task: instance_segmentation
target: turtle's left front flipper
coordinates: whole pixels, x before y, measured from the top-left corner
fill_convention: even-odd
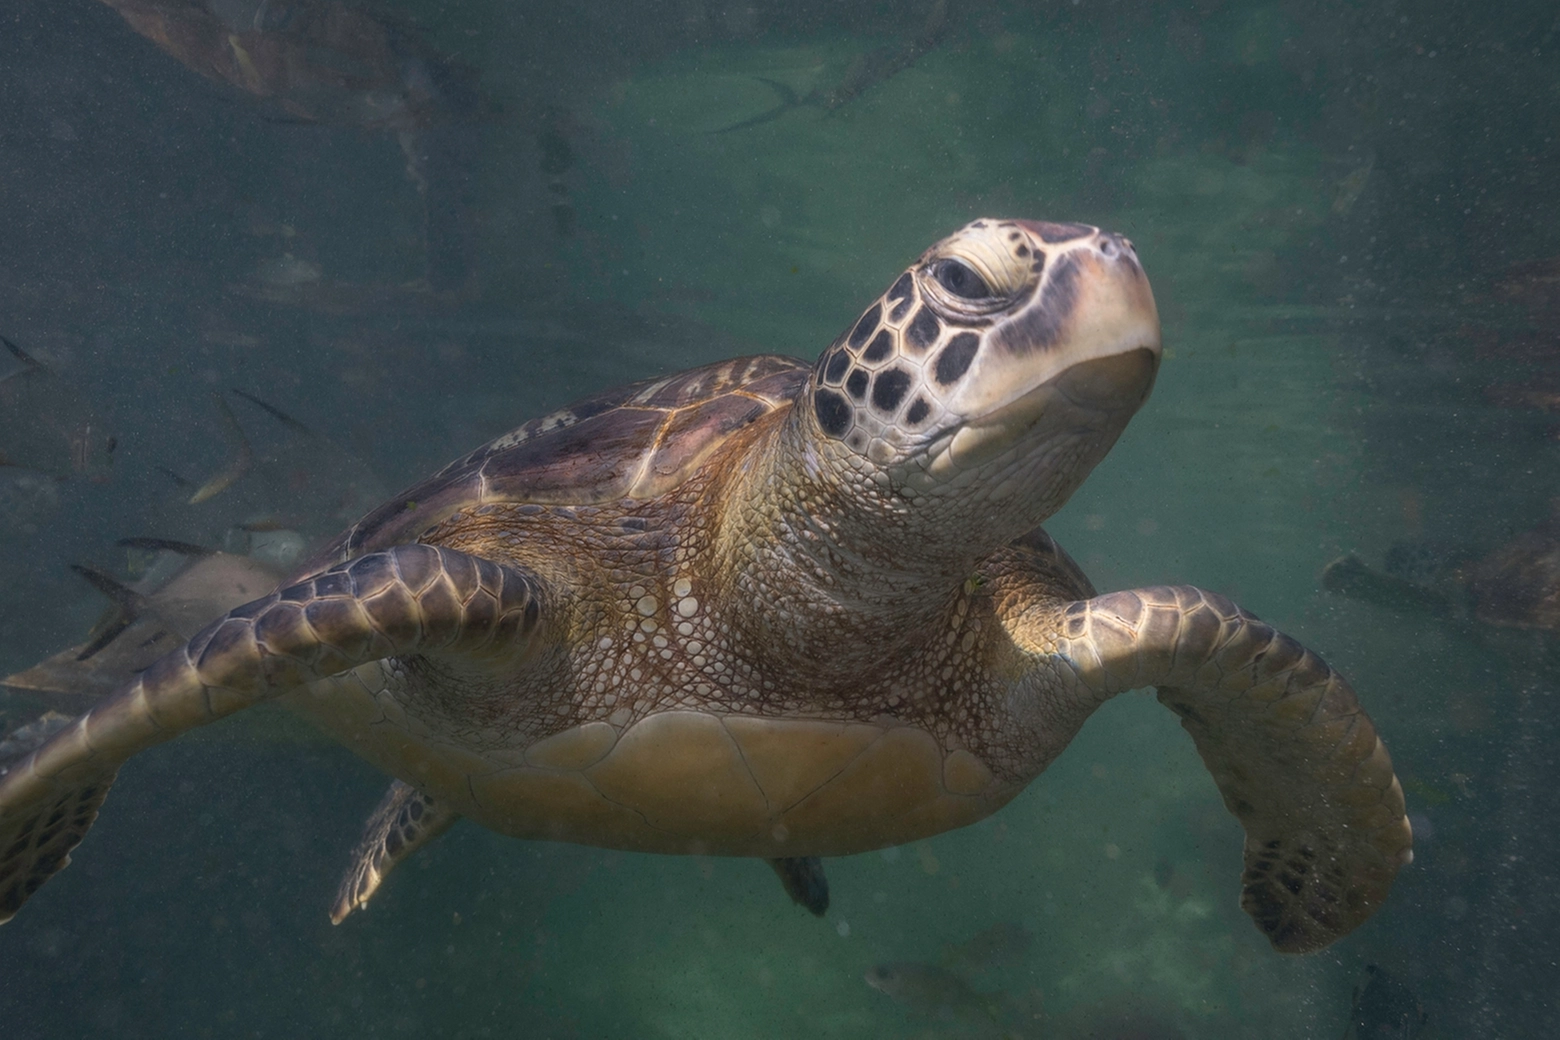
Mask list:
[[[351,855],[351,862],[340,884],[330,915],[333,924],[339,924],[353,911],[364,907],[391,870],[414,851],[441,835],[460,818],[458,813],[408,784],[398,780],[393,783],[366,823],[363,835]]]
[[[68,863],[68,855],[87,832],[122,763],[133,755],[184,732],[308,683],[381,658],[448,655],[495,669],[520,666],[545,629],[541,616],[543,583],[528,571],[441,547],[416,544],[396,546],[360,557],[228,612],[30,752],[0,765],[0,924],[7,920],[51,876]]]
[[[1161,586],[1115,593],[1066,604],[1054,616],[1050,637],[1025,640],[1050,646],[1087,692],[1101,699],[1131,689],[1156,686],[1160,701],[1179,715],[1231,811],[1246,830],[1242,906],[1279,951],[1306,952],[1323,948],[1361,924],[1382,904],[1399,869],[1411,860],[1412,839],[1401,788],[1384,745],[1345,679],[1314,654],[1221,596],[1188,586]]]

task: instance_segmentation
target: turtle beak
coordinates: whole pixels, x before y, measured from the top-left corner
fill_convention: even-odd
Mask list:
[[[1074,438],[1100,445],[1097,450],[1084,446],[1079,456],[1097,460],[1112,444],[1151,390],[1161,357],[1160,330],[1152,291],[1129,241],[1113,233],[1096,231],[1060,245],[1038,239],[1045,226],[1019,222],[1051,256],[1028,304],[989,331],[966,380],[949,402],[950,410],[967,416],[932,459],[928,472],[934,479],[980,467],[1023,441]]]

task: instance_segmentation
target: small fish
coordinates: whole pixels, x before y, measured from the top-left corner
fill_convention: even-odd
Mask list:
[[[1350,212],[1356,202],[1363,193],[1369,181],[1374,165],[1374,155],[1368,155],[1363,162],[1337,181],[1333,189],[1333,196],[1330,208],[1335,215],[1343,216]]]
[[[259,449],[254,452],[253,474],[246,482],[254,509],[243,524],[251,534],[261,533],[266,525],[317,534],[333,531],[363,515],[388,493],[375,476],[372,468],[362,459],[287,412],[247,392],[234,388],[231,392],[282,427],[281,439],[257,430]]]
[[[83,642],[16,674],[0,679],[0,684],[50,696],[73,715],[181,643],[206,623],[229,609],[267,593],[279,583],[283,569],[266,560],[213,551],[200,546],[160,538],[133,538],[120,541],[121,547],[155,555],[143,578],[128,585],[98,568],[77,565],[73,569],[107,597],[111,605]]]
[[[50,710],[36,717],[30,722],[12,729],[0,742],[0,776],[4,773],[6,765],[37,749],[52,736],[74,721],[71,717],[62,713]]]
[[[324,0],[105,0],[133,29],[183,65],[208,79],[230,85],[267,107],[272,122],[365,129],[396,134],[407,159],[407,173],[425,202],[425,245],[429,261],[429,281],[435,289],[454,289],[466,285],[467,220],[462,187],[473,175],[475,130],[498,114],[498,107],[479,89],[477,71],[435,50],[414,26],[355,3]],[[258,281],[262,292],[305,295],[324,278],[318,265],[286,255],[263,264]]]
[[[82,478],[94,481],[105,481],[118,441],[78,387],[6,337],[0,336],[0,365],[8,355],[12,368],[0,374],[0,466],[28,469],[59,479]]]
[[[755,77],[776,91],[780,98],[780,104],[753,117],[714,131],[717,135],[728,133],[772,121],[794,109],[807,106],[819,107],[826,113],[832,113],[869,89],[904,71],[941,43],[950,28],[946,0],[931,0],[926,18],[917,32],[911,35],[858,56],[838,82],[831,87],[818,87],[801,97],[789,85],[764,77]]]
[[[956,971],[979,972],[1008,966],[1023,961],[1033,946],[1034,935],[1017,922],[1005,921],[991,926],[962,942],[946,946],[943,953],[943,964]]]
[[[911,961],[897,961],[878,964],[867,970],[863,978],[869,986],[918,1013],[944,1020],[984,1018],[995,1022],[1000,995],[982,993],[974,989],[957,974],[937,965]]]
[[[1383,968],[1373,964],[1366,967],[1368,977],[1364,986],[1356,988],[1351,1006],[1349,1022],[1342,1040],[1412,1040],[1424,1036],[1429,1017],[1413,990],[1404,982]]]
[[[260,284],[277,288],[288,288],[321,282],[325,275],[320,263],[295,256],[292,252],[285,252],[279,256],[265,259],[257,265],[255,276]]]
[[[188,500],[188,505],[200,504],[228,490],[248,473],[254,462],[254,455],[248,440],[229,407],[220,395],[213,394],[213,398],[223,421],[223,428],[233,452],[230,462],[223,470],[213,476],[195,490]]]
[[[416,30],[389,17],[337,0],[220,0],[209,5],[181,0],[105,0],[132,28],[189,69],[276,105],[290,121],[401,132],[486,117],[493,109],[477,88],[475,71],[436,52]]]

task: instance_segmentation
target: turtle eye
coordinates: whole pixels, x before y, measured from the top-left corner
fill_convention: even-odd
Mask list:
[[[936,281],[953,294],[964,299],[982,299],[991,296],[991,290],[976,272],[965,264],[955,259],[945,259],[937,262],[933,267],[932,274]]]

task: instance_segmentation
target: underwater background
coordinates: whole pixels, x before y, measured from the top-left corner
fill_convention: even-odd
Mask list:
[[[1128,1038],[1544,1037],[1560,1035],[1560,659],[1541,596],[1499,616],[1479,605],[1533,576],[1560,538],[1560,13],[1542,3],[670,0],[567,5],[519,0],[6,0],[0,7],[0,334],[19,349],[0,361],[0,676],[86,639],[105,602],[72,563],[132,581],[149,562],[127,535],[252,550],[281,528],[315,540],[480,442],[586,392],[746,352],[816,356],[927,245],[978,215],[1088,221],[1129,235],[1156,290],[1167,348],[1155,392],[1114,450],[1048,528],[1102,589],[1185,581],[1226,594],[1315,649],[1349,677],[1391,748],[1416,830],[1416,858],[1374,920],[1320,955],[1276,955],[1237,906],[1241,835],[1184,733],[1147,693],[1112,700],[1026,793],[989,821],[927,841],[829,863],[834,903],[824,922],[797,910],[758,861],[657,857],[507,839],[466,823],[403,865],[365,913],[331,926],[329,897],[385,778],[304,726],[258,709],[143,754],[127,766],[76,861],[0,931],[0,1036],[33,1037],[1073,1037]],[[0,687],[0,732],[70,703],[69,696]],[[1362,597],[1327,565],[1347,555],[1420,591]],[[1505,551],[1518,565],[1482,586],[1480,562]],[[899,986],[866,982],[883,963],[901,965]]]

